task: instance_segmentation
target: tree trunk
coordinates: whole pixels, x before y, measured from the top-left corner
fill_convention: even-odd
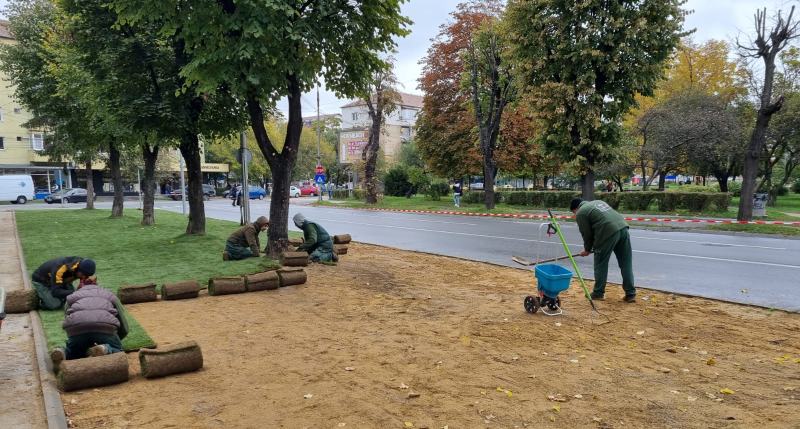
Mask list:
[[[659,175],[658,186],[658,190],[661,191],[665,191],[666,187],[666,171],[662,171]]]
[[[111,141],[109,144],[110,166],[112,177],[112,183],[114,188],[114,192],[111,216],[112,218],[121,217],[123,216],[124,197],[124,193],[120,162],[120,152],[115,142]]]
[[[590,201],[594,200],[594,192],[595,172],[590,168],[585,174],[581,175],[580,183],[581,185],[581,198],[586,201]]]
[[[717,180],[720,188],[720,192],[728,192],[728,175],[724,173],[715,173],[714,176]]]
[[[188,187],[189,219],[186,230],[187,235],[205,235],[205,217],[202,184],[201,160],[200,155],[198,135],[191,132],[187,132],[181,137],[180,150],[184,159],[187,171]]]
[[[155,225],[154,208],[154,200],[156,188],[155,175],[155,171],[159,148],[156,144],[151,151],[149,144],[143,145],[144,172],[143,189],[144,187],[143,204],[143,211],[141,224],[145,226]]]
[[[88,161],[86,164],[85,175],[86,173],[87,187],[86,185],[87,196],[86,209],[94,209],[94,204],[95,194],[94,189],[93,178],[92,161]]]
[[[362,158],[365,163],[365,187],[366,189],[365,196],[367,204],[376,204],[378,201],[377,197],[378,191],[376,172],[377,160],[379,152],[381,123],[382,112],[378,111],[376,114],[377,120],[373,119],[367,146],[364,149]]]
[[[270,224],[268,228],[268,243],[265,253],[276,260],[282,252],[288,248],[288,230],[289,194],[291,178],[291,172],[295,163],[303,124],[301,102],[302,91],[295,75],[288,75],[287,79],[289,92],[288,101],[289,111],[286,136],[282,150],[278,152],[274,147],[267,134],[264,122],[263,110],[257,98],[250,96],[246,99],[250,123],[260,150],[269,164],[272,174],[273,188],[270,205]]]
[[[484,155],[483,169],[484,177],[484,199],[485,207],[487,210],[491,210],[495,208],[495,178],[497,169],[493,159],[493,151],[486,151]]]

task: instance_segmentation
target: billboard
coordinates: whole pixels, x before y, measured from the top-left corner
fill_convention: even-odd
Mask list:
[[[367,145],[369,133],[367,130],[356,130],[352,131],[345,131],[340,134],[340,161],[343,163],[351,163],[361,159],[362,153],[365,146]]]

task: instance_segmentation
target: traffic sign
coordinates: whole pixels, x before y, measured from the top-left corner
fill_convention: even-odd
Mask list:
[[[249,164],[252,160],[252,152],[247,149],[241,149],[236,152],[236,158],[237,162],[242,163],[242,152],[244,151],[245,156],[244,157],[247,163]]]
[[[318,164],[315,169],[315,173],[316,175],[320,175],[320,174],[324,175],[325,171],[324,167],[322,165]]]
[[[318,184],[324,184],[326,180],[326,177],[324,173],[322,174],[316,174],[315,177],[314,181]]]

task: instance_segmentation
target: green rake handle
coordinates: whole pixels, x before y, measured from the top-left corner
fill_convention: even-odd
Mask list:
[[[553,225],[560,240],[567,255],[568,255],[574,269],[579,279],[580,284],[584,292],[586,298],[590,303],[593,310],[597,311],[581,273],[573,256],[567,244],[556,218],[552,215],[551,209],[548,209],[551,225]]]

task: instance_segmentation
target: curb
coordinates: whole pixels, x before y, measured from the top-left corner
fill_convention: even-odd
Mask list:
[[[545,214],[525,214],[503,213],[484,213],[453,211],[418,210],[408,209],[372,208],[339,207],[325,207],[330,208],[403,213],[430,214],[467,216],[476,217],[511,218],[516,219],[532,219],[545,220],[550,218]],[[800,227],[800,221],[741,221],[730,219],[713,219],[693,218],[689,219],[683,218],[634,217],[627,216],[623,219],[627,221],[644,222],[690,223],[727,224],[770,225],[779,225]],[[554,218],[559,219],[574,219],[573,215],[555,215]]]
[[[52,364],[48,358],[47,344],[38,310],[29,311],[30,316],[36,354],[37,372],[41,387],[48,429],[68,429],[68,424],[61,399],[52,370]],[[30,280],[28,276],[23,252],[17,228],[15,212],[12,211],[12,222],[19,255],[21,272],[25,289],[31,289]]]

